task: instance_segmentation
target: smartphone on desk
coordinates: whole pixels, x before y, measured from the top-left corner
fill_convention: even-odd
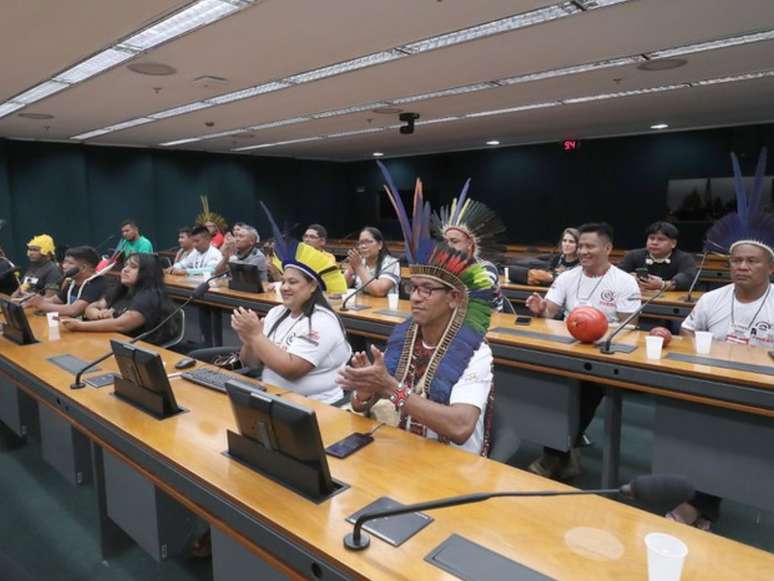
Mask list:
[[[347,457],[375,440],[372,435],[356,432],[333,444],[326,448],[326,453],[334,457],[342,459]]]
[[[517,316],[516,321],[515,319],[515,324],[520,325],[528,325],[532,322],[532,317],[524,316]]]

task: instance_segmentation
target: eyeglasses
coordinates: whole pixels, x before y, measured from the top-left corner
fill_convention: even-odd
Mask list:
[[[447,291],[451,289],[445,286],[432,287],[417,285],[409,282],[405,284],[405,288],[409,295],[413,294],[415,290],[421,298],[429,298],[434,291],[439,291],[443,290]]]

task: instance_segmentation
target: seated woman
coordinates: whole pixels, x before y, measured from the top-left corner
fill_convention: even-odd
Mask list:
[[[553,257],[549,265],[549,270],[557,274],[576,267],[579,263],[577,251],[580,232],[575,228],[567,228],[563,231],[559,245],[561,252]]]
[[[67,319],[62,321],[63,326],[70,331],[109,332],[116,332],[135,337],[153,328],[172,312],[175,307],[167,297],[165,288],[162,268],[156,256],[144,253],[129,255],[120,274],[120,284],[106,293],[104,297],[90,304],[86,309],[84,316],[86,320]],[[150,343],[161,345],[175,338],[180,331],[178,318],[174,317],[144,340]]]
[[[239,307],[232,314],[231,324],[242,342],[240,357],[241,363],[252,367],[263,363],[262,381],[328,403],[335,403],[343,398],[343,392],[335,381],[337,371],[350,360],[351,350],[342,324],[322,293],[342,293],[346,288],[345,281],[337,266],[321,252],[308,245],[293,240],[286,243],[275,226],[275,264],[282,272],[281,293],[283,303],[272,308],[262,321],[254,311]]]
[[[391,256],[384,242],[383,234],[376,228],[368,226],[364,228],[360,233],[357,245],[357,250],[353,249],[348,252],[349,264],[345,272],[346,284],[358,288],[367,285],[363,292],[378,297],[385,297],[393,288],[397,290],[400,283],[400,267],[399,260]]]

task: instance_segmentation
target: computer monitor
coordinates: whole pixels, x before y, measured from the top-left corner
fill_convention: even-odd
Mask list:
[[[0,298],[0,306],[5,319],[5,324],[3,330],[3,336],[12,341],[20,345],[32,344],[37,342],[32,332],[25,312],[22,306],[4,298]]]
[[[111,347],[122,377],[115,379],[115,393],[120,397],[160,417],[166,417],[180,411],[163,365],[163,361],[158,353],[138,347],[129,343],[111,340]]]
[[[246,445],[234,438],[233,432],[229,432],[229,452],[238,458],[249,463],[274,479],[314,500],[321,500],[340,490],[343,486],[332,479],[315,413],[310,409],[265,392],[253,389],[236,380],[225,384],[241,435],[254,446]]]
[[[229,263],[229,268],[231,275],[229,282],[229,289],[246,292],[259,293],[263,292],[263,287],[261,281],[259,269],[257,265],[238,262]]]

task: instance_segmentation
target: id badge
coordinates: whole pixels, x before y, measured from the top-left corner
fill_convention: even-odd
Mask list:
[[[750,329],[741,325],[737,324],[729,327],[729,330],[726,337],[726,342],[746,345],[750,343]]]

